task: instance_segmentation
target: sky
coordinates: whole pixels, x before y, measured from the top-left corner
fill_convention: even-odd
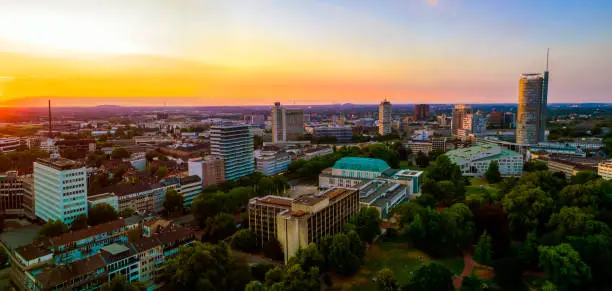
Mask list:
[[[380,0],[376,1],[346,0],[172,0],[0,0],[0,106],[44,106],[48,97],[60,106],[92,106],[106,104],[157,106],[166,103],[171,106],[210,105],[266,105],[278,101],[287,104],[323,104],[340,103],[373,104],[387,98],[393,103],[511,103],[517,101],[518,79],[521,73],[543,71],[546,66],[546,49],[550,48],[549,102],[612,102],[612,29],[612,1],[528,0],[499,1],[495,0]]]

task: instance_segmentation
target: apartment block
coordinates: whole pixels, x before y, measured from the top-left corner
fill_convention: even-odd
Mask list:
[[[241,177],[253,174],[255,166],[253,152],[253,138],[250,132],[248,125],[218,125],[211,127],[210,131],[211,149],[211,154],[224,159],[225,179],[233,181]]]
[[[612,161],[606,161],[598,164],[598,175],[602,177],[603,179],[610,180],[612,179]]]
[[[147,213],[151,214],[158,213],[163,209],[163,201],[166,189],[166,187],[158,184],[150,184],[139,183],[135,184],[118,184],[107,187],[99,191],[97,195],[103,194],[106,195],[113,195],[117,197],[119,213],[127,209],[132,209],[140,213]]]
[[[189,159],[188,163],[188,167],[189,175],[195,175],[200,177],[203,187],[207,187],[211,185],[217,185],[225,180],[225,164],[223,159],[219,157],[211,156],[207,156],[203,158],[195,158]]]
[[[35,208],[35,201],[34,194],[35,196],[34,185],[34,181],[32,175],[24,176],[18,178],[22,181],[23,193],[23,201],[22,205],[23,209],[23,213],[25,217],[32,220],[36,219]]]
[[[178,192],[182,194],[184,198],[184,206],[186,207],[191,205],[193,200],[203,191],[202,184],[200,177],[196,175],[191,175],[193,176],[189,176],[181,178],[180,181]]]
[[[267,176],[275,175],[287,171],[288,167],[291,162],[291,158],[287,152],[281,151],[262,151],[260,155],[255,158],[256,166],[256,171],[262,173]]]
[[[34,186],[35,210],[36,216],[45,221],[52,219],[60,220],[65,223],[69,224],[80,215],[87,215],[87,173],[86,168],[71,160],[60,158],[43,158],[34,163]]]

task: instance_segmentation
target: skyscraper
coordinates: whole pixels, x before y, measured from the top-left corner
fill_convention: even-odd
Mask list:
[[[472,114],[473,111],[471,106],[462,104],[459,104],[455,105],[452,112],[451,131],[453,135],[458,136],[460,135],[460,131],[465,129],[464,126],[464,119],[468,114]]]
[[[519,83],[519,94],[518,111],[516,125],[516,142],[519,144],[537,144],[538,142],[545,141],[545,134],[546,112],[549,74],[548,67],[548,51],[547,54],[547,64],[545,73],[538,73],[522,74]]]
[[[271,112],[272,120],[272,141],[275,143],[280,143],[288,141],[297,140],[298,137],[304,134],[304,112],[300,109],[288,109],[281,107],[280,102],[275,102],[275,106],[273,107]]]
[[[379,108],[379,134],[382,135],[386,135],[391,133],[392,121],[392,113],[391,115],[392,108],[391,103],[387,100],[385,99],[384,101],[380,103]]]
[[[429,105],[427,104],[415,104],[414,107],[415,121],[425,121],[429,119]]]
[[[225,180],[229,180],[233,181],[239,178],[250,174],[254,172],[253,139],[248,125],[217,125],[210,128],[210,132],[211,154],[218,157],[222,158],[224,162],[225,176]]]
[[[35,215],[45,221],[52,219],[59,220],[70,225],[80,214],[87,214],[87,172],[85,167],[79,166],[76,162],[62,158],[43,158],[34,163],[34,185]]]

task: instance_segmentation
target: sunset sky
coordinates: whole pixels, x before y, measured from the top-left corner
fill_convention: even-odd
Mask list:
[[[460,0],[318,0],[239,0],[0,0],[0,106],[44,106],[48,95],[59,106],[91,106],[107,104],[158,106],[166,102],[172,106],[204,105],[264,105],[279,101],[287,104],[376,103],[386,97],[393,103],[496,103],[517,101],[518,78],[521,73],[544,71],[546,48],[550,47],[551,78],[548,102],[612,102],[612,1]]]

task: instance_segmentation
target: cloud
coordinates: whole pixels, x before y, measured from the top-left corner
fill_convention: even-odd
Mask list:
[[[427,0],[427,4],[429,4],[431,6],[436,6],[438,4],[438,0]]]

